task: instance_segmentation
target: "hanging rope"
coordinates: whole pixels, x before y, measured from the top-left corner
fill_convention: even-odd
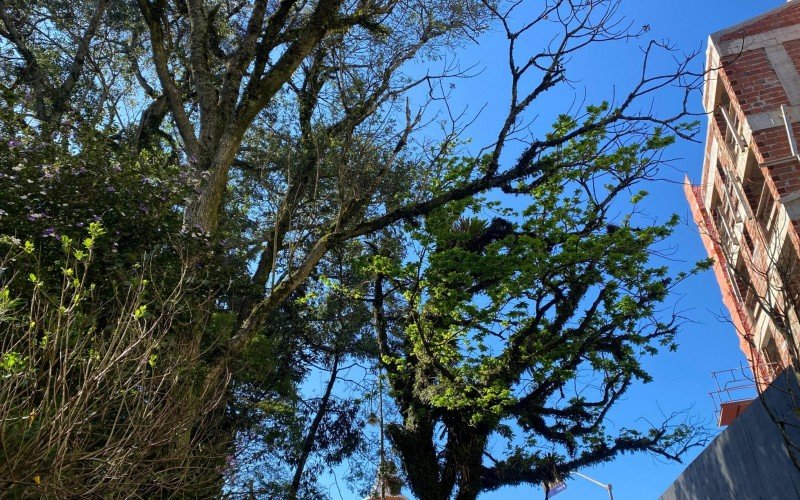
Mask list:
[[[384,424],[383,401],[382,367],[379,362],[378,367],[379,401],[379,418],[380,440],[380,450],[379,473],[379,480],[381,500],[386,500],[385,493],[385,445]]]

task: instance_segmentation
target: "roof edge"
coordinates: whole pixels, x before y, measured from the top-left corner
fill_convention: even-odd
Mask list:
[[[741,22],[718,31],[711,34],[709,37],[717,43],[721,37],[729,33],[737,30],[761,19],[770,16],[796,4],[791,0],[787,0],[787,2],[780,6],[774,8],[770,10]]]

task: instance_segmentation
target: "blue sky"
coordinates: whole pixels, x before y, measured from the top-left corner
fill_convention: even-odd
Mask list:
[[[683,287],[678,306],[692,321],[684,326],[678,340],[680,347],[676,353],[663,353],[645,363],[656,381],[633,388],[610,419],[610,428],[631,423],[641,417],[658,421],[663,413],[691,408],[690,413],[713,427],[713,406],[708,394],[716,386],[710,372],[737,367],[745,362],[732,327],[719,317],[725,312],[713,273],[706,272]],[[650,25],[649,36],[656,39],[668,39],[686,52],[701,51],[694,68],[701,71],[707,37],[711,33],[742,21],[783,4],[785,0],[746,1],[742,0],[623,0],[623,13],[637,25]],[[702,168],[703,147],[700,143],[680,142],[671,151],[672,163],[662,171],[665,180],[646,186],[651,193],[648,211],[662,220],[676,212],[689,222],[679,227],[671,242],[676,248],[673,258],[676,270],[684,270],[706,254],[693,225],[680,183],[685,174],[697,182]],[[491,141],[505,110],[505,61],[496,54],[504,49],[504,39],[497,33],[483,38],[479,47],[470,47],[461,58],[478,64],[484,71],[475,79],[458,82],[453,97],[476,111],[485,104],[480,120],[469,132],[475,144],[483,145]],[[607,464],[580,472],[600,481],[613,484],[615,500],[635,500],[657,498],[700,450],[685,457],[685,464],[663,463],[647,455],[627,455]],[[638,71],[641,60],[640,41],[606,47],[574,62],[577,71],[572,74],[580,80],[575,91],[581,97],[585,91],[590,103],[626,89],[626,76]],[[568,481],[566,490],[555,497],[559,500],[588,500],[609,498],[603,489],[581,478]],[[543,490],[533,487],[505,488],[482,496],[486,500],[543,498]],[[550,96],[538,111],[543,118],[561,111],[572,102],[570,92]],[[656,111],[670,107],[669,98],[654,102]],[[357,496],[343,496],[334,488],[331,492],[334,498],[353,499]],[[700,94],[693,98],[693,104],[700,112]]]
[[[617,424],[642,416],[657,419],[661,413],[693,407],[689,412],[714,426],[713,406],[708,394],[716,386],[710,372],[738,367],[744,360],[733,328],[718,317],[725,311],[713,273],[707,272],[692,280],[684,289],[679,305],[693,322],[685,325],[678,339],[680,346],[676,353],[664,353],[646,362],[656,381],[632,389],[611,418]],[[685,51],[705,50],[708,35],[783,4],[784,0],[757,1],[732,0],[629,0],[622,3],[625,15],[639,24],[649,24],[651,28],[649,35],[656,39],[667,38]],[[612,483],[616,500],[633,500],[657,498],[681,472],[686,465],[660,462],[647,455],[627,455],[607,464],[581,472],[602,482]],[[641,57],[636,44],[610,48],[607,57],[592,57],[580,61],[589,95],[605,96],[612,88],[624,89],[624,73],[638,67]],[[663,217],[678,212],[687,222],[691,220],[680,182],[659,182],[650,186],[650,211]],[[685,173],[696,182],[701,176],[703,145],[681,141],[671,151],[675,161],[662,174],[671,181],[681,181]],[[690,222],[679,227],[674,236],[676,267],[682,267],[706,255],[696,230]],[[588,500],[609,498],[603,489],[581,478],[575,478],[567,482],[567,489],[555,497],[559,500]],[[544,498],[540,488],[518,487],[500,490],[480,497],[486,500]],[[700,96],[696,95],[693,104],[700,108]],[[689,463],[699,450],[686,457],[685,463]],[[702,56],[696,62],[698,70],[704,61]]]

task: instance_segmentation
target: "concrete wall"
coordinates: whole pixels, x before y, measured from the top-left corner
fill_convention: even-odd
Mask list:
[[[708,446],[685,470],[662,496],[662,500],[713,500],[736,499],[749,500],[800,499],[800,468],[793,463],[785,441],[791,442],[794,453],[800,463],[800,387],[796,376],[790,369],[786,369],[763,394],[762,400],[757,400]],[[776,421],[784,424],[786,440],[782,434],[781,427]]]

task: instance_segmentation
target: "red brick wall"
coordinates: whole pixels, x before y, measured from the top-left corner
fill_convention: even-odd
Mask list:
[[[773,181],[775,187],[779,195],[800,191],[800,167],[797,160],[793,160],[776,166],[769,167],[769,173]]]
[[[794,1],[795,5],[789,6],[771,15],[766,16],[726,34],[719,40],[724,41],[745,37],[797,24],[800,24],[800,2]]]
[[[793,40],[783,43],[784,47],[792,60],[796,68],[800,71],[800,40]]]
[[[704,206],[700,188],[686,185],[685,192],[694,219],[698,226],[702,241],[707,250],[709,256],[714,258],[713,268],[722,293],[723,302],[730,312],[732,321],[739,338],[740,347],[750,362],[751,366],[754,364],[751,358],[751,347],[750,343],[753,337],[753,333],[751,324],[743,305],[736,300],[733,290],[734,285],[729,279],[725,269],[728,264],[723,252],[717,243],[719,239],[716,229],[709,218],[707,210]]]
[[[722,62],[724,70],[736,96],[736,100],[740,105],[745,114],[754,114],[769,111],[773,111],[782,104],[789,104],[788,98],[775,72],[766,56],[764,49],[757,49],[737,55],[726,57]]]
[[[749,50],[745,43],[746,52],[722,59],[723,68],[719,73],[723,89],[734,103],[735,112],[741,121],[747,116],[768,112],[773,113],[779,110],[781,105],[790,104],[787,96],[763,48]],[[686,193],[710,256],[718,257],[714,269],[723,292],[723,299],[738,330],[747,334],[752,333],[752,326],[744,304],[740,304],[733,293],[735,284],[724,271],[727,264],[719,255],[720,249],[713,240],[714,230],[703,205],[703,200],[699,189]],[[748,245],[744,245],[741,251],[756,289],[763,294],[768,286],[763,270],[769,267],[762,225],[754,219],[745,224],[754,251],[752,256]],[[778,12],[749,23],[721,37],[721,41],[733,40],[786,27],[800,25],[800,0],[787,5]],[[754,132],[751,146],[759,164],[787,158],[791,153],[785,127],[781,124],[772,128]],[[800,162],[794,159],[769,167],[761,168],[773,197],[777,200],[783,195],[800,191]],[[727,163],[726,147],[722,138],[727,126],[712,117],[709,139],[715,136],[721,150],[719,157],[722,164]],[[800,72],[800,39],[785,43],[785,49]],[[752,357],[758,355],[749,341],[752,337],[746,335],[740,338],[741,347],[750,360],[752,366],[757,362]],[[788,235],[796,249],[800,248],[800,220],[793,222]],[[800,144],[800,124],[794,124],[794,134]],[[786,358],[785,348],[779,341],[782,356]],[[707,164],[704,169],[714,169],[715,165]],[[707,149],[711,147],[710,140],[706,145]],[[708,178],[704,170],[704,181]]]
[[[738,104],[737,111],[741,121],[745,116],[765,112],[775,112],[783,105],[791,104],[763,49],[755,49],[738,55],[724,58],[721,79],[725,89],[732,101]],[[791,154],[784,126],[778,127],[757,131],[753,135],[754,149],[759,163],[785,158]],[[800,190],[800,168],[794,162],[769,168],[769,174],[773,195],[777,198],[788,193]],[[787,51],[800,69],[800,39],[785,44]],[[794,126],[796,140],[800,143],[799,126]],[[800,8],[792,10],[800,14]]]
[[[721,68],[718,73],[719,77],[719,81],[723,84],[724,91],[728,96],[730,100],[738,104],[738,98],[734,91],[734,89],[731,84],[731,82],[724,68]],[[740,122],[746,122],[746,117],[742,110],[741,105],[736,105],[738,106],[734,106],[736,114]]]
[[[790,154],[790,149],[784,127],[777,127],[754,132],[753,137],[758,152],[765,162],[786,157]]]

